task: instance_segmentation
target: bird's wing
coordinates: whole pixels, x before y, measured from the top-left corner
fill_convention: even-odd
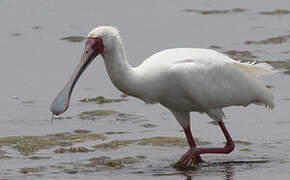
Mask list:
[[[224,62],[220,61],[218,62],[189,59],[185,59],[171,65],[170,69],[170,73],[177,86],[182,89],[191,100],[196,104],[205,109],[213,109],[225,107],[233,105],[241,105],[246,106],[251,103],[256,103],[260,102],[266,105],[273,106],[273,96],[255,77],[247,73],[242,70],[232,62]]]

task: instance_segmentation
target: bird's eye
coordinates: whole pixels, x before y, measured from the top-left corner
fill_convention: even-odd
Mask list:
[[[102,43],[102,39],[98,38],[96,40],[97,44],[101,44]]]

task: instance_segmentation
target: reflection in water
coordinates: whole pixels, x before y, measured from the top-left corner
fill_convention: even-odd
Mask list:
[[[233,179],[234,175],[234,169],[233,165],[229,164],[226,164],[225,167],[225,177],[224,175],[225,178],[223,179],[228,180],[233,180],[234,178]]]
[[[173,176],[180,175],[185,177],[185,180],[190,180],[200,176],[217,177],[223,177],[223,179],[228,180],[232,180],[234,179],[235,171],[236,170],[240,168],[244,168],[248,169],[250,165],[252,170],[252,163],[266,163],[263,161],[230,161],[228,162],[219,162],[205,163],[200,166],[201,167],[196,167],[183,170],[179,170],[172,167],[154,167],[152,175],[157,176]]]
[[[239,169],[239,168],[244,169],[253,169],[253,165],[257,166],[265,163],[269,163],[270,161],[271,160],[263,159],[258,159],[258,160],[238,161],[237,161],[215,162],[202,164],[200,168],[197,168],[184,171],[180,171],[180,175],[186,176],[185,180],[190,180],[195,176],[205,175],[210,176],[215,176],[224,177],[225,180],[233,180],[234,178],[235,171]]]
[[[215,165],[215,167],[210,166],[204,167],[203,168],[203,169],[195,169],[184,171],[183,170],[180,174],[186,177],[185,180],[191,180],[192,178],[193,177],[201,174],[205,174],[210,175],[214,173],[219,175],[217,176],[223,176],[225,180],[233,180],[234,178],[234,164],[228,163],[226,163],[221,166],[217,165]],[[224,175],[220,174],[223,173]],[[205,167],[207,169],[204,169]]]

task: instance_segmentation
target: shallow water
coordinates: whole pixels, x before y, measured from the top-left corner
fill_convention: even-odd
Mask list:
[[[74,178],[89,179],[170,179],[286,179],[290,174],[290,128],[289,113],[290,97],[289,74],[282,72],[289,70],[289,55],[290,13],[275,13],[277,9],[290,10],[289,0],[265,1],[252,1],[248,0],[237,2],[227,0],[217,1],[153,1],[96,1],[88,0],[84,1],[70,0],[57,1],[31,0],[22,1],[12,0],[1,0],[0,5],[0,19],[1,25],[0,40],[0,80],[1,84],[0,105],[1,124],[0,129],[0,179],[69,179]],[[104,103],[80,102],[81,99],[102,96],[108,99],[120,99],[120,93],[113,87],[106,73],[102,59],[98,57],[81,77],[72,95],[70,107],[67,112],[55,119],[51,126],[49,107],[51,101],[63,86],[78,62],[84,46],[82,41],[90,29],[99,25],[113,25],[119,28],[128,53],[128,59],[133,66],[138,65],[147,57],[160,50],[175,47],[193,47],[214,48],[220,52],[228,52],[247,51],[251,53],[239,53],[237,57],[260,61],[281,61],[286,63],[279,63],[280,73],[260,78],[269,87],[276,97],[276,108],[269,112],[262,107],[251,105],[246,108],[238,107],[226,108],[226,124],[237,144],[235,151],[228,155],[204,155],[206,163],[196,169],[181,171],[170,167],[187,149],[186,143],[176,144],[176,138],[185,138],[181,128],[168,111],[159,105],[145,105],[142,101],[129,97],[122,101]],[[224,141],[220,131],[207,116],[192,112],[192,128],[194,136],[207,143],[200,146],[221,146]],[[82,112],[96,111],[108,114],[95,114],[85,118],[81,117]],[[118,144],[104,149],[95,146],[113,141]],[[156,140],[167,137],[167,143],[163,144]],[[91,138],[102,134],[105,138]],[[246,10],[236,12],[235,8]],[[144,138],[148,138],[145,144]]]

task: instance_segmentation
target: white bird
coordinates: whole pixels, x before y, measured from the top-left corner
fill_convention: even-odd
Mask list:
[[[164,50],[153,55],[147,59],[140,65],[136,67],[131,67],[127,60],[125,49],[118,30],[116,28],[108,26],[99,26],[90,31],[81,60],[79,64],[69,80],[62,90],[52,103],[51,108],[52,113],[58,115],[64,112],[69,107],[69,101],[73,88],[81,74],[90,63],[97,55],[101,54],[105,63],[106,69],[109,76],[114,85],[122,92],[128,95],[141,99],[146,103],[159,103],[170,110],[184,130],[190,147],[188,151],[182,156],[177,165],[186,166],[192,164],[197,164],[203,162],[199,154],[218,153],[222,153],[227,154],[234,150],[235,145],[223,122],[224,115],[223,108],[230,106],[246,106],[252,103],[259,104],[263,104],[271,109],[274,107],[274,98],[270,91],[255,77],[273,72],[272,67],[266,63],[253,64],[236,61],[220,53],[213,50],[197,48],[180,48]],[[189,114],[193,111],[208,114],[208,116],[217,121],[227,141],[226,146],[219,148],[197,148],[190,130],[190,118]]]

